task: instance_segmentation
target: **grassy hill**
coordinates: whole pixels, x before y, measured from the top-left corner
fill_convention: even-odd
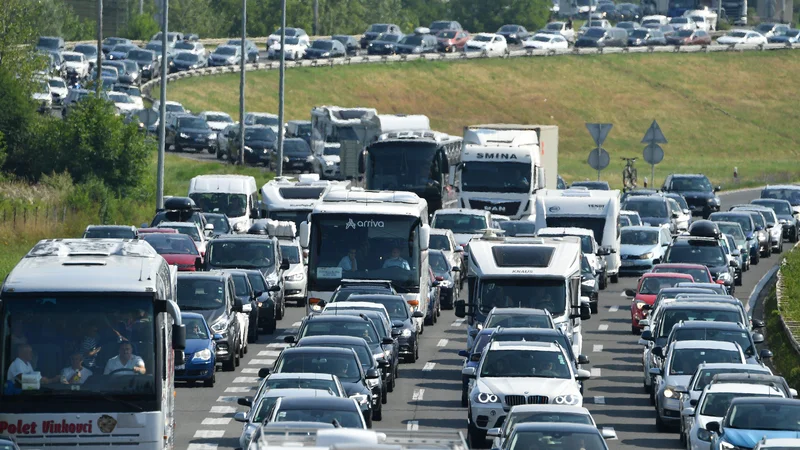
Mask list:
[[[724,188],[796,180],[799,174],[798,153],[800,111],[794,106],[800,87],[792,78],[800,69],[800,52],[782,51],[697,54],[656,54],[537,58],[491,59],[466,62],[427,62],[323,68],[294,68],[286,71],[286,119],[308,119],[312,105],[371,106],[383,113],[416,113],[429,115],[435,129],[460,135],[464,125],[487,123],[555,124],[560,127],[560,173],[567,181],[597,177],[585,162],[593,144],[584,122],[607,122],[615,124],[604,146],[612,158],[602,177],[619,187],[624,163],[619,157],[639,157],[640,182],[651,171],[641,158],[644,145],[639,143],[652,120],[656,119],[670,143],[664,145],[666,157],[656,168],[656,183],[660,183],[669,172],[703,172]],[[238,117],[238,73],[182,80],[169,85],[168,99],[181,101],[193,111],[222,110]],[[277,112],[277,71],[248,72],[246,110]],[[739,182],[733,180],[734,167],[738,167]]]

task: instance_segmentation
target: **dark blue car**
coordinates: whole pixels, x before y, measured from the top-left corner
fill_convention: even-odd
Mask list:
[[[216,345],[214,341],[214,335],[211,331],[204,317],[197,313],[183,312],[181,315],[186,331],[185,367],[181,369],[176,369],[175,381],[185,381],[191,384],[197,381],[203,381],[205,387],[213,387],[215,383],[216,359]]]
[[[486,345],[490,342],[492,334],[495,332],[496,328],[489,328],[480,330],[473,341],[473,346],[469,351],[465,350],[458,351],[458,355],[465,358],[464,364],[462,370],[473,366],[476,370],[480,362],[481,355]],[[461,400],[462,406],[466,407],[468,403],[469,383],[469,378],[462,375],[462,398]]]

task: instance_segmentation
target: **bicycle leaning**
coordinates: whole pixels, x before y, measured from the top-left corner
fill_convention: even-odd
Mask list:
[[[635,189],[637,187],[638,175],[637,170],[635,166],[635,162],[638,158],[628,158],[622,157],[621,159],[626,161],[626,165],[623,170],[622,173],[624,191]]]

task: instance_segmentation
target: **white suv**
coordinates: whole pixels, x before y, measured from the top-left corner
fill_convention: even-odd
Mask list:
[[[478,367],[468,367],[462,370],[462,374],[470,379],[470,390],[468,408],[468,424],[470,447],[481,447],[486,445],[486,434],[488,429],[498,427],[513,406],[525,404],[548,404],[582,406],[583,402],[579,381],[589,380],[590,372],[581,369],[575,370],[568,354],[561,346],[552,342],[492,342],[484,351]]]

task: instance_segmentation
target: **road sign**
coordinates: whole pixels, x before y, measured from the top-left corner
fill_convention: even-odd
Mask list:
[[[609,165],[610,161],[610,157],[608,153],[605,149],[601,148],[592,149],[589,155],[588,163],[592,169],[599,171],[605,169]]]
[[[656,121],[654,120],[640,143],[650,144],[648,143],[659,144],[664,144],[668,143],[664,135]]]
[[[602,123],[586,123],[586,126],[592,137],[597,147],[602,147],[603,144],[609,132],[613,126],[613,124]]]
[[[644,148],[643,155],[645,161],[650,164],[653,165],[659,164],[664,158],[664,152],[662,148],[658,144],[654,143],[650,143],[647,147]]]

